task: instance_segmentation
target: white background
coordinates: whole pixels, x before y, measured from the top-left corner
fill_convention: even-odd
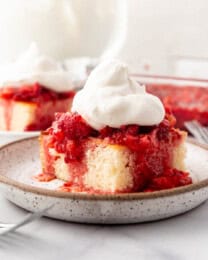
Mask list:
[[[87,56],[98,57],[104,53],[104,57],[115,56],[120,58],[130,63],[139,71],[144,71],[165,74],[171,72],[176,60],[182,56],[186,58],[208,58],[208,0],[202,0],[96,0],[0,0],[0,62],[4,62],[12,59],[27,48],[31,41],[36,41],[44,52],[58,58],[62,59],[66,57],[79,56]],[[207,63],[204,64],[205,69],[204,74],[206,74]]]

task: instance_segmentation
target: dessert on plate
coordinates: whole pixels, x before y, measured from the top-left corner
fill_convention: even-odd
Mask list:
[[[71,80],[70,72],[63,69],[59,63],[49,57],[40,54],[36,46],[33,45],[14,62],[0,67],[0,130],[15,131],[26,131],[43,130],[49,127],[54,119],[54,112],[66,112],[70,109],[74,93],[74,87]]]
[[[180,128],[185,129],[184,122],[189,121],[196,120],[203,125],[208,125],[208,87],[188,86],[179,86],[160,84],[149,84],[145,87],[147,87],[147,91],[159,97],[164,104],[165,108],[170,109],[177,120],[176,126]]]
[[[71,113],[57,113],[52,126],[42,133],[40,139],[40,153],[42,165],[42,173],[36,177],[41,181],[48,181],[56,178],[66,181],[61,189],[65,191],[99,193],[118,193],[150,191],[172,188],[193,183],[185,168],[184,162],[186,133],[175,128],[175,118],[166,112],[159,98],[147,93],[144,86],[140,85],[129,77],[127,66],[117,60],[101,63],[90,75],[83,89],[76,94],[73,101]]]

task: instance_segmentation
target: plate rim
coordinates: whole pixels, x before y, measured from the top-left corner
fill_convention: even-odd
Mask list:
[[[101,201],[106,200],[116,201],[127,200],[125,201],[132,200],[141,200],[161,198],[173,196],[196,191],[199,189],[204,188],[208,186],[208,178],[205,179],[196,183],[180,187],[169,189],[151,192],[143,192],[108,194],[93,194],[73,192],[68,192],[56,190],[49,190],[51,189],[37,187],[22,183],[2,175],[0,174],[0,183],[14,187],[19,189],[25,192],[33,193],[37,195],[41,195],[50,197],[59,198],[71,199],[76,200],[76,199],[83,200],[97,200]],[[38,139],[36,135],[36,137],[30,137],[15,141],[8,144],[2,145],[0,148],[0,153],[4,149],[15,144],[32,140]],[[192,139],[187,138],[187,142],[200,147],[208,151],[208,145],[200,143]]]
[[[30,136],[32,135],[38,136],[41,132],[42,131],[2,131],[1,129],[0,134],[0,136],[25,136],[27,139],[27,135],[28,136],[32,137]]]

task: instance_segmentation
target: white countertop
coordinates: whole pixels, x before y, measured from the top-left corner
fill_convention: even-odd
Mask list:
[[[18,231],[18,234],[13,234],[0,240],[0,260],[36,260],[89,259],[100,259],[98,260],[107,259],[121,260],[125,259],[166,260],[177,260],[208,259],[208,202],[190,212],[180,216],[165,220],[150,223],[126,225],[119,225],[115,226],[89,225],[70,223],[44,218],[32,223]],[[16,222],[26,215],[26,211],[17,207],[5,199],[0,194],[0,204],[1,212],[0,221],[9,222]]]

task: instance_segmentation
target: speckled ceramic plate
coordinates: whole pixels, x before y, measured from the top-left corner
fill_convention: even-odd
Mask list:
[[[165,218],[180,214],[192,209],[204,202],[208,197],[208,152],[207,147],[188,142],[187,145],[188,152],[186,162],[188,168],[194,180],[194,184],[187,186],[174,189],[150,193],[139,193],[108,195],[94,195],[63,192],[56,190],[63,182],[56,180],[46,183],[37,182],[32,177],[41,171],[39,156],[39,147],[37,138],[31,138],[9,144],[0,149],[0,190],[7,199],[19,206],[30,211],[36,211],[44,208],[50,205],[55,205],[45,214],[49,217],[63,220],[87,223],[103,223],[107,224],[132,223],[156,220]]]

